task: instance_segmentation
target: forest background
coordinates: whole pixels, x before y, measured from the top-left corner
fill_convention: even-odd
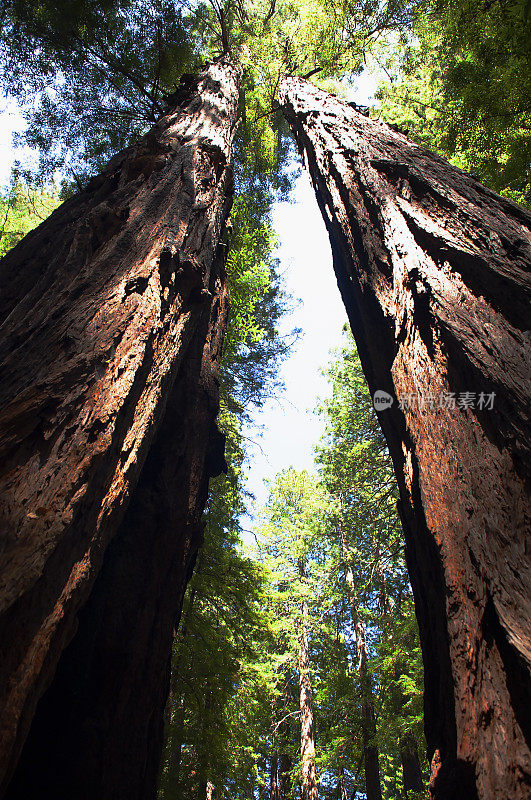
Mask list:
[[[214,480],[206,514],[205,543],[189,588],[174,645],[174,666],[167,712],[167,745],[162,765],[160,797],[313,798],[317,789],[322,797],[415,798],[427,781],[422,736],[422,666],[396,511],[396,487],[353,344],[348,334],[326,370],[330,396],[319,408],[324,434],[317,444],[315,470],[286,470],[271,479],[269,497],[259,515],[244,479],[255,412],[280,392],[279,368],[297,336],[275,246],[274,204],[291,196],[294,156],[288,131],[276,109],[276,90],[282,74],[304,75],[343,97],[370,62],[382,78],[372,116],[381,116],[506,196],[528,205],[530,200],[531,131],[529,50],[530,4],[526,2],[319,3],[315,2],[189,3],[73,2],[68,10],[50,2],[4,2],[2,9],[2,89],[21,103],[28,125],[19,140],[38,153],[39,162],[21,161],[0,204],[2,254],[99,169],[111,154],[143,133],[164,109],[171,96],[205,62],[228,48],[245,68],[240,127],[235,147],[236,199],[227,241],[232,310],[224,351],[221,423],[227,438],[228,475]],[[255,518],[257,547],[244,549],[240,537]],[[60,175],[61,187],[49,182]],[[323,277],[311,276],[320,288]]]

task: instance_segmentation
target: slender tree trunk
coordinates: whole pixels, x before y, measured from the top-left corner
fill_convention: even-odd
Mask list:
[[[376,729],[372,680],[368,668],[368,655],[365,626],[358,612],[358,604],[355,589],[353,570],[348,560],[348,555],[343,532],[340,532],[345,568],[345,575],[352,621],[355,631],[358,660],[358,669],[362,698],[362,730],[364,761],[365,781],[367,800],[382,800],[379,765],[379,752],[377,744]]]
[[[288,715],[292,700],[292,670],[287,668],[284,675],[284,681],[282,701],[282,713],[283,721],[279,727],[278,738],[280,752],[279,757],[279,800],[287,800],[291,795],[291,786],[292,782],[291,775],[293,767],[293,761],[289,749],[291,741],[291,719]]]
[[[278,762],[278,747],[277,724],[277,701],[276,694],[271,703],[272,709],[272,727],[273,731],[271,743],[270,772],[270,800],[279,800]]]
[[[315,766],[315,746],[312,696],[310,674],[308,633],[309,621],[309,609],[307,600],[303,600],[301,608],[302,615],[299,636],[299,676],[300,698],[301,748],[302,771],[301,794],[301,800],[318,800],[318,787]],[[305,577],[305,566],[302,560],[299,560],[299,573],[301,577]]]
[[[291,774],[293,767],[293,761],[291,756],[287,752],[282,752],[279,757],[279,800],[286,800],[290,797],[291,789]]]
[[[528,700],[530,654],[526,623],[530,616],[531,583],[525,549],[531,527],[526,482],[530,478],[529,428],[529,279],[531,215],[523,209],[494,193],[432,153],[300,79],[287,78],[280,87],[281,104],[305,156],[332,245],[335,270],[371,393],[385,391],[393,401],[376,409],[390,449],[400,489],[400,510],[406,538],[406,557],[415,599],[425,666],[425,728],[432,768],[431,797],[527,798],[526,776],[531,772]]]
[[[348,800],[348,797],[346,787],[343,767],[341,767],[339,771],[339,779],[338,783],[337,794],[338,800]]]
[[[185,695],[181,692],[176,702],[174,701],[171,714],[170,726],[171,726],[168,738],[166,758],[166,769],[161,781],[161,789],[163,794],[164,800],[170,800],[178,795],[182,757],[182,749],[186,708],[185,703]]]
[[[182,685],[180,672],[181,662],[180,657],[188,632],[189,624],[194,605],[197,587],[193,586],[188,597],[188,603],[185,605],[179,627],[175,632],[171,660],[170,688],[165,711],[165,725],[166,739],[162,762],[166,764],[159,781],[164,800],[170,800],[179,795],[179,786],[185,716],[186,710],[184,692],[180,689]],[[201,568],[201,558],[196,568],[196,576]]]
[[[201,518],[209,477],[223,469],[223,439],[214,425],[218,406],[218,371],[228,300],[220,233],[230,208],[232,191],[231,143],[236,122],[239,70],[222,58],[199,76],[186,99],[136,144],[114,157],[100,176],[32,232],[0,263],[0,282],[4,290],[0,305],[2,383],[0,409],[2,577],[0,588],[0,639],[7,649],[0,660],[1,714],[0,780],[4,791],[27,739],[8,798],[153,798],[161,747],[172,631],[202,535]]]
[[[284,690],[282,715],[286,718],[280,727],[278,735],[280,751],[279,760],[279,775],[278,782],[279,800],[287,800],[291,795],[291,772],[293,768],[293,760],[288,750],[291,740],[291,728],[290,719],[287,715],[291,704],[292,694],[291,690],[292,672],[288,668],[284,676]]]
[[[212,703],[212,690],[207,677],[204,683],[204,703],[201,723],[201,734],[197,749],[197,772],[200,788],[200,796],[206,796],[207,800],[211,800],[215,788],[209,779],[211,771],[211,752],[212,730],[212,717],[211,713]]]
[[[278,757],[276,749],[276,743],[273,741],[272,748],[272,752],[270,762],[270,800],[279,800],[278,764]]]
[[[407,734],[400,738],[399,748],[403,772],[403,785],[406,797],[410,796],[409,792],[422,792],[425,787],[423,781],[417,746],[415,739],[411,734]]]

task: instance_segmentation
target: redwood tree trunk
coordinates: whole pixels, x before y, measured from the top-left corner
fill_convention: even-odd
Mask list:
[[[291,795],[291,774],[293,767],[293,761],[291,755],[284,752],[279,755],[279,796],[280,800],[287,800]]]
[[[394,402],[377,412],[391,452],[400,489],[400,509],[405,532],[407,562],[415,598],[425,669],[425,727],[432,767],[431,795],[435,798],[472,797],[524,799],[530,771],[528,699],[530,654],[528,631],[531,582],[526,557],[526,542],[531,525],[526,487],[530,475],[529,432],[529,276],[531,215],[511,201],[501,198],[446,161],[304,81],[288,77],[281,85],[280,102],[305,156],[332,245],[335,270],[371,392],[386,391]]]
[[[105,171],[9,252],[0,266],[0,283],[5,290],[0,303],[2,385],[0,410],[0,494],[3,508],[0,600],[1,680],[1,778],[10,798],[148,798],[154,796],[168,678],[172,630],[202,534],[201,516],[209,478],[223,467],[223,441],[215,425],[218,402],[217,374],[229,300],[219,236],[231,205],[232,181],[230,153],[237,112],[239,70],[222,58],[199,76],[188,97],[136,144],[111,159]],[[13,774],[26,738],[18,770]]]
[[[315,765],[315,747],[313,705],[309,666],[309,646],[308,633],[309,615],[308,602],[304,599],[301,610],[302,614],[299,633],[299,674],[300,698],[301,748],[301,800],[318,800],[318,789]],[[304,562],[299,562],[299,571],[302,578],[305,574]]]

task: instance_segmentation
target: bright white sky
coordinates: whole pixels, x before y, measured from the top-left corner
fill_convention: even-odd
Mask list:
[[[292,203],[276,203],[273,210],[273,224],[279,239],[278,255],[287,291],[300,302],[285,324],[286,332],[297,326],[305,333],[295,345],[292,354],[282,367],[282,376],[287,390],[276,400],[269,401],[256,421],[265,427],[260,438],[249,432],[254,443],[248,442],[249,459],[247,464],[248,488],[256,497],[256,502],[249,512],[251,519],[267,499],[268,491],[263,480],[272,480],[278,472],[291,466],[313,472],[313,449],[321,437],[323,428],[321,420],[313,412],[319,398],[329,395],[327,381],[319,372],[328,364],[330,350],[341,345],[342,328],[347,319],[333,270],[329,240],[308,175],[304,170],[295,186]],[[355,88],[348,93],[349,99],[361,105],[371,105],[378,82],[371,74],[364,73],[358,80]]]
[[[273,210],[273,222],[279,241],[278,254],[287,292],[300,301],[285,323],[285,332],[299,326],[304,332],[281,369],[286,390],[278,399],[269,401],[257,420],[264,430],[260,437],[255,430],[247,432],[251,439],[248,443],[248,487],[256,497],[257,503],[249,510],[251,518],[268,497],[264,479],[273,479],[277,472],[292,465],[298,469],[313,470],[313,449],[322,434],[322,423],[313,412],[318,398],[328,395],[327,381],[319,372],[327,365],[329,350],[340,345],[342,328],[346,317],[333,272],[329,241],[308,176],[304,171],[296,182],[291,203],[276,203]],[[23,130],[24,123],[15,104],[0,98],[0,188],[8,182],[14,155],[11,142],[13,132]],[[349,99],[363,105],[371,104],[377,83],[373,76],[365,74],[358,80],[356,89],[349,91]],[[244,527],[251,522],[246,519]]]
[[[255,445],[249,442],[248,487],[257,498],[257,505],[262,505],[268,496],[263,478],[271,479],[281,470],[290,466],[312,470],[313,448],[321,435],[322,423],[313,412],[318,396],[323,397],[328,393],[326,380],[319,371],[327,365],[329,349],[340,344],[341,332],[346,316],[334,275],[329,240],[308,175],[305,170],[296,181],[292,203],[276,203],[273,210],[273,223],[279,239],[278,255],[287,290],[299,302],[284,322],[282,330],[288,332],[295,327],[301,328],[303,332],[281,370],[286,390],[278,399],[270,400],[256,420],[265,427],[261,438],[250,432]]]

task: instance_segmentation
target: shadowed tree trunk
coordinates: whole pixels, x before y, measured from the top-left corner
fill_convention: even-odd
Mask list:
[[[201,519],[209,477],[224,468],[223,438],[214,424],[218,406],[218,372],[228,301],[220,234],[232,202],[231,144],[236,122],[239,70],[222,58],[201,74],[177,108],[162,118],[140,142],[112,158],[105,170],[11,251],[0,264],[0,282],[4,290],[0,303],[2,385],[0,411],[2,575],[0,589],[0,638],[8,647],[0,660],[1,693],[1,774],[5,790],[26,741],[8,798],[154,798],[167,690],[172,632],[202,533]]]
[[[403,773],[403,784],[405,796],[409,798],[411,792],[422,792],[425,787],[423,781],[417,746],[415,739],[410,733],[402,736],[399,743],[400,755]]]
[[[164,769],[159,776],[159,788],[166,800],[171,800],[179,795],[179,787],[182,757],[182,752],[185,718],[187,709],[185,703],[186,698],[185,693],[182,689],[183,683],[183,677],[180,656],[187,637],[189,623],[194,607],[196,592],[197,587],[193,586],[188,596],[188,601],[184,607],[178,630],[174,634],[174,641],[172,649],[170,683],[168,698],[166,702],[164,723],[165,727],[166,737],[163,754]],[[201,557],[195,571],[196,576],[201,571]],[[193,660],[188,666],[187,673],[193,672]]]
[[[282,752],[279,757],[279,796],[280,800],[286,800],[290,797],[291,789],[291,772],[293,768],[293,763],[292,758],[287,752]]]
[[[301,734],[301,800],[318,800],[318,789],[315,766],[315,743],[314,730],[313,707],[310,673],[308,632],[309,622],[309,612],[308,603],[305,598],[302,603],[299,636],[299,655],[300,714]],[[306,576],[305,562],[300,558],[299,563],[299,574],[302,579]]]
[[[355,631],[362,704],[361,710],[364,770],[365,774],[365,785],[367,800],[382,800],[379,766],[379,754],[376,736],[376,719],[375,715],[372,680],[368,668],[368,655],[365,625],[358,611],[358,600],[356,594],[353,571],[349,559],[343,531],[340,531],[341,543],[344,561],[345,576],[352,622]]]
[[[348,800],[348,796],[346,788],[344,773],[343,767],[341,767],[339,773],[339,777],[337,789],[337,800]]]
[[[276,743],[273,741],[272,747],[272,751],[270,763],[270,800],[279,800],[278,768],[278,756],[276,750]]]
[[[376,409],[391,452],[400,490],[400,510],[405,533],[407,563],[414,593],[425,667],[425,728],[432,768],[431,791],[433,798],[525,798],[531,768],[529,742],[529,640],[526,629],[531,593],[526,547],[530,525],[526,483],[530,475],[529,433],[529,279],[531,215],[515,204],[494,194],[469,176],[380,122],[373,121],[304,81],[288,77],[281,85],[280,102],[305,156],[332,245],[335,270],[371,392],[385,391],[394,402]]]

